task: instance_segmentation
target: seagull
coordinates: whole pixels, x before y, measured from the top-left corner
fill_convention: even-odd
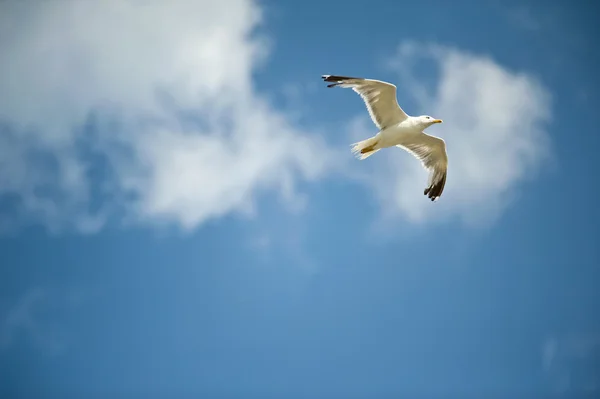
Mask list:
[[[423,193],[433,202],[442,195],[446,181],[448,163],[445,142],[440,138],[425,134],[424,130],[433,124],[442,123],[442,119],[437,119],[427,115],[417,116],[408,116],[399,105],[396,96],[396,86],[387,82],[369,79],[331,75],[322,75],[323,81],[332,83],[326,86],[329,87],[351,88],[362,97],[372,120],[379,130],[375,136],[359,142],[352,144],[352,151],[358,159],[363,160],[384,148],[396,146],[405,150],[421,161],[423,167],[429,171],[428,184]]]

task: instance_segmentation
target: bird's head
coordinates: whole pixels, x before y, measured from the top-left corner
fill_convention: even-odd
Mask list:
[[[419,121],[424,127],[428,127],[434,124],[444,122],[440,119],[437,119],[427,115],[423,115],[419,117]]]

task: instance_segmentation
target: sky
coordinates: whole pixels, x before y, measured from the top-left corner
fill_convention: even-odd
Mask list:
[[[600,391],[600,211],[596,204],[600,134],[597,121],[600,56],[597,44],[599,8],[593,1],[373,1],[348,4],[330,1],[183,0],[27,1],[5,0],[0,7],[0,398],[21,398],[482,398],[597,397]],[[399,103],[409,115],[428,114],[445,121],[427,131],[446,140],[449,164],[445,194],[434,204],[422,195],[428,174],[411,155],[393,147],[360,162],[351,155],[350,144],[378,133],[359,96],[349,89],[328,89],[319,77],[327,73],[385,80],[396,84]]]

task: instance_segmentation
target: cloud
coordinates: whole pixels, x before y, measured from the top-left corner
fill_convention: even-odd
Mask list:
[[[562,13],[560,4],[548,4],[543,9],[534,5],[520,4],[508,4],[505,2],[499,1],[492,5],[494,11],[512,25],[525,31],[536,34],[545,34],[549,30],[556,29],[557,24],[560,24],[560,16]],[[562,35],[565,30],[561,30]]]
[[[7,311],[5,315],[0,315],[0,352],[9,349],[20,336],[24,336],[37,348],[49,355],[56,355],[61,353],[66,347],[64,332],[51,323],[44,321],[46,314],[60,303],[59,299],[56,295],[52,295],[48,290],[37,287],[26,291],[12,307]]]
[[[546,130],[551,118],[551,97],[547,89],[532,75],[507,69],[488,57],[469,53],[450,47],[404,41],[390,64],[391,69],[399,75],[398,88],[399,103],[412,115],[426,114],[441,118],[446,123],[429,128],[428,133],[441,137],[446,141],[449,160],[449,170],[445,193],[437,203],[432,203],[422,196],[428,174],[411,155],[399,149],[391,149],[369,159],[373,169],[369,185],[373,188],[383,207],[385,216],[400,216],[417,225],[456,219],[470,226],[485,225],[494,221],[518,193],[522,184],[533,178],[550,155],[550,139]],[[363,134],[363,138],[372,135],[372,130]]]
[[[545,21],[540,18],[539,12],[535,12],[531,7],[521,6],[511,7],[505,10],[507,18],[518,26],[526,30],[533,31],[539,31],[543,26]]]
[[[570,334],[560,335],[550,335],[542,342],[541,351],[542,368],[550,390],[563,393],[568,391],[587,392],[595,392],[600,390],[600,382],[598,371],[600,356],[600,335],[596,332],[575,332]]]
[[[0,66],[0,198],[16,217],[0,219],[4,227],[25,220],[58,230],[67,226],[87,233],[99,230],[110,217],[123,216],[132,223],[172,223],[189,230],[208,220],[233,212],[252,213],[255,197],[267,191],[278,193],[288,203],[293,204],[299,181],[319,179],[331,168],[328,145],[315,136],[294,128],[285,114],[277,110],[254,88],[252,76],[268,54],[269,41],[257,31],[263,21],[260,7],[252,0],[174,2],[120,1],[84,2],[75,0],[43,3],[0,2],[0,47],[5,61]]]

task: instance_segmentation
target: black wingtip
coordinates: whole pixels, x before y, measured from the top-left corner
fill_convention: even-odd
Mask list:
[[[326,82],[334,82],[326,86],[329,88],[332,88],[337,86],[347,80],[357,79],[358,78],[344,76],[334,75],[321,75],[322,79]]]
[[[432,202],[441,197],[442,193],[443,193],[446,181],[446,174],[444,174],[440,180],[434,184],[424,190],[424,195],[428,196],[428,197]]]
[[[337,82],[327,85],[328,88],[332,88],[338,85],[340,83],[335,80],[331,79],[332,75],[322,75],[321,78],[326,82]]]
[[[340,82],[345,80],[349,80],[358,79],[360,78],[344,76],[336,75],[322,75],[323,80],[329,82]]]

